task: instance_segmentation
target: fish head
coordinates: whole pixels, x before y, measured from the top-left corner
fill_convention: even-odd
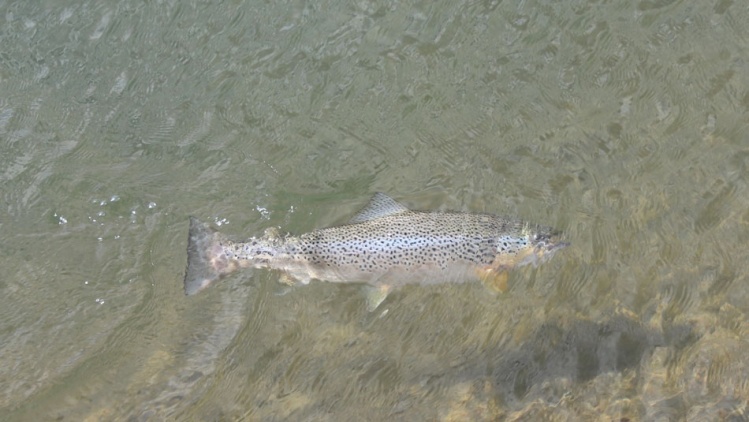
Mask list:
[[[498,255],[495,261],[495,265],[507,268],[518,267],[530,264],[536,266],[548,260],[559,250],[570,244],[561,240],[561,232],[556,231],[551,228],[543,226],[529,226],[525,225],[517,232],[502,236],[497,240],[500,246]]]
[[[562,232],[553,229],[549,227],[540,226],[531,236],[531,244],[533,247],[533,251],[541,262],[547,261],[550,258],[559,250],[569,245],[569,242],[562,241]]]
[[[569,245],[569,243],[562,241],[562,233],[549,227],[542,226],[538,226],[532,229],[529,229],[527,235],[529,240],[530,252],[525,259],[535,266],[548,260],[559,250]]]

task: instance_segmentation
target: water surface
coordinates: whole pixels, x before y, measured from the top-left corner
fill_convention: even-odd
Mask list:
[[[737,1],[696,2],[672,1],[607,2],[491,1],[394,2],[10,1],[0,4],[0,204],[0,357],[0,411],[10,420],[513,420],[558,419],[703,420],[740,418],[749,412],[749,280],[749,191],[746,180],[749,161],[749,9]],[[195,214],[240,239],[276,225],[294,234],[344,222],[378,190],[416,208],[511,214],[564,230],[572,245],[541,267],[513,272],[508,293],[496,295],[479,284],[410,286],[392,294],[376,313],[368,313],[359,286],[318,283],[292,289],[279,284],[279,274],[257,270],[232,277],[196,296],[185,297],[182,290],[188,217]]]

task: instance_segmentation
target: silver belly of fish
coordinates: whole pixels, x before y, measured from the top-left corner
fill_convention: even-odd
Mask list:
[[[184,291],[189,295],[196,293],[223,276],[243,267],[269,268],[283,271],[286,277],[306,284],[312,279],[334,282],[354,282],[367,283],[380,289],[383,298],[391,288],[410,283],[433,283],[496,279],[501,284],[510,268],[528,264],[536,265],[550,258],[557,250],[566,245],[547,227],[530,225],[520,220],[485,214],[411,211],[385,194],[376,194],[367,206],[345,225],[318,230],[297,236],[281,236],[271,233],[242,242],[233,242],[195,218],[191,218],[188,245],[188,264]]]

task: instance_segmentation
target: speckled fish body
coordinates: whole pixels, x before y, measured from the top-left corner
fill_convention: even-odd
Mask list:
[[[564,245],[548,227],[530,225],[519,220],[483,214],[411,211],[384,194],[376,194],[364,209],[345,225],[318,230],[297,236],[281,236],[268,232],[264,236],[243,242],[233,242],[196,219],[191,217],[188,245],[188,267],[185,279],[185,290],[188,295],[198,292],[220,277],[244,267],[279,269],[288,277],[306,284],[313,279],[335,282],[360,282],[379,287],[386,293],[390,288],[410,283],[460,282],[491,277],[517,266],[542,263]]]

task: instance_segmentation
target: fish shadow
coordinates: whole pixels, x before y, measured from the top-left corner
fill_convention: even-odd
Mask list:
[[[637,320],[625,315],[616,315],[605,321],[575,320],[570,323],[558,322],[546,322],[515,350],[508,351],[506,346],[489,347],[483,350],[484,358],[472,359],[463,367],[465,378],[489,380],[493,386],[493,398],[511,407],[520,406],[532,390],[544,389],[542,396],[549,401],[560,400],[567,390],[562,388],[555,392],[553,387],[547,391],[545,384],[550,381],[554,385],[582,384],[603,374],[633,371],[635,376],[641,376],[643,360],[648,358],[657,347],[667,347],[680,350],[697,340],[693,328],[687,324],[665,326],[661,329],[648,326]],[[484,368],[470,367],[477,364]]]

